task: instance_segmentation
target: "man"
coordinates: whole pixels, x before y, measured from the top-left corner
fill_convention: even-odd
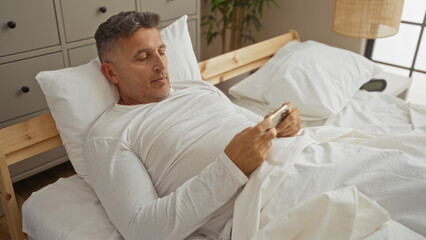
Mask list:
[[[297,109],[290,104],[289,115],[275,128],[270,128],[271,121],[267,117],[263,120],[257,115],[235,105],[222,93],[214,87],[202,81],[183,81],[170,85],[167,68],[166,47],[157,28],[159,21],[159,15],[152,13],[132,12],[119,13],[100,25],[95,35],[102,71],[106,78],[117,86],[120,96],[118,102],[101,116],[89,132],[85,151],[88,161],[87,165],[89,180],[112,222],[126,239],[172,239],[197,238],[222,239],[229,236],[232,219],[233,204],[241,188],[247,180],[247,176],[262,164],[267,157],[274,138],[293,136],[300,130],[300,119]]]

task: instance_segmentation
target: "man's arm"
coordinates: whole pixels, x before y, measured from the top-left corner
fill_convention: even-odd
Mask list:
[[[95,140],[89,141],[86,146],[87,168],[89,180],[112,222],[126,239],[176,239],[182,239],[186,237],[208,221],[210,215],[229,200],[248,179],[229,159],[224,153],[221,154],[199,174],[186,182],[170,195],[159,198],[152,184],[150,177],[141,161],[128,147],[120,141],[110,140]]]

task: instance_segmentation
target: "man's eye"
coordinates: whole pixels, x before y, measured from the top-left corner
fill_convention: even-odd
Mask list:
[[[145,57],[143,57],[137,58],[139,59],[137,60],[142,62],[147,60],[147,59],[146,55]]]

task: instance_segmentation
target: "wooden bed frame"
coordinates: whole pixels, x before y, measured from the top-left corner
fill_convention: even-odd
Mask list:
[[[50,113],[10,126],[0,129],[0,195],[10,234],[14,240],[22,240],[28,238],[22,231],[22,219],[21,212],[18,206],[15,195],[9,170],[9,166],[36,155],[62,145],[61,139],[56,127],[55,122]],[[270,59],[276,51],[290,41],[295,40],[300,40],[296,31],[290,30],[288,33],[215,57],[199,63],[201,74],[203,79],[213,84],[217,84],[253,70],[257,69]]]

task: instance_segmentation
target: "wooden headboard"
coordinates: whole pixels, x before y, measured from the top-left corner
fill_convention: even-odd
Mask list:
[[[18,207],[9,170],[9,166],[36,155],[62,145],[61,139],[56,127],[55,122],[50,113],[1,129],[0,130],[0,194],[10,234],[14,240],[26,239],[25,235],[22,231],[22,220],[21,213]],[[293,40],[299,40],[297,32],[290,30],[288,33],[215,57],[199,63],[201,74],[203,79],[213,84],[217,84],[253,70],[257,69],[270,59],[275,53],[279,49],[287,43]]]
[[[258,68],[268,61],[275,53],[279,49],[287,43],[293,40],[297,40],[300,41],[299,37],[296,31],[290,30],[288,33],[245,47],[209,59],[199,63],[199,66],[203,80],[207,81],[215,85],[219,83],[230,79]]]

